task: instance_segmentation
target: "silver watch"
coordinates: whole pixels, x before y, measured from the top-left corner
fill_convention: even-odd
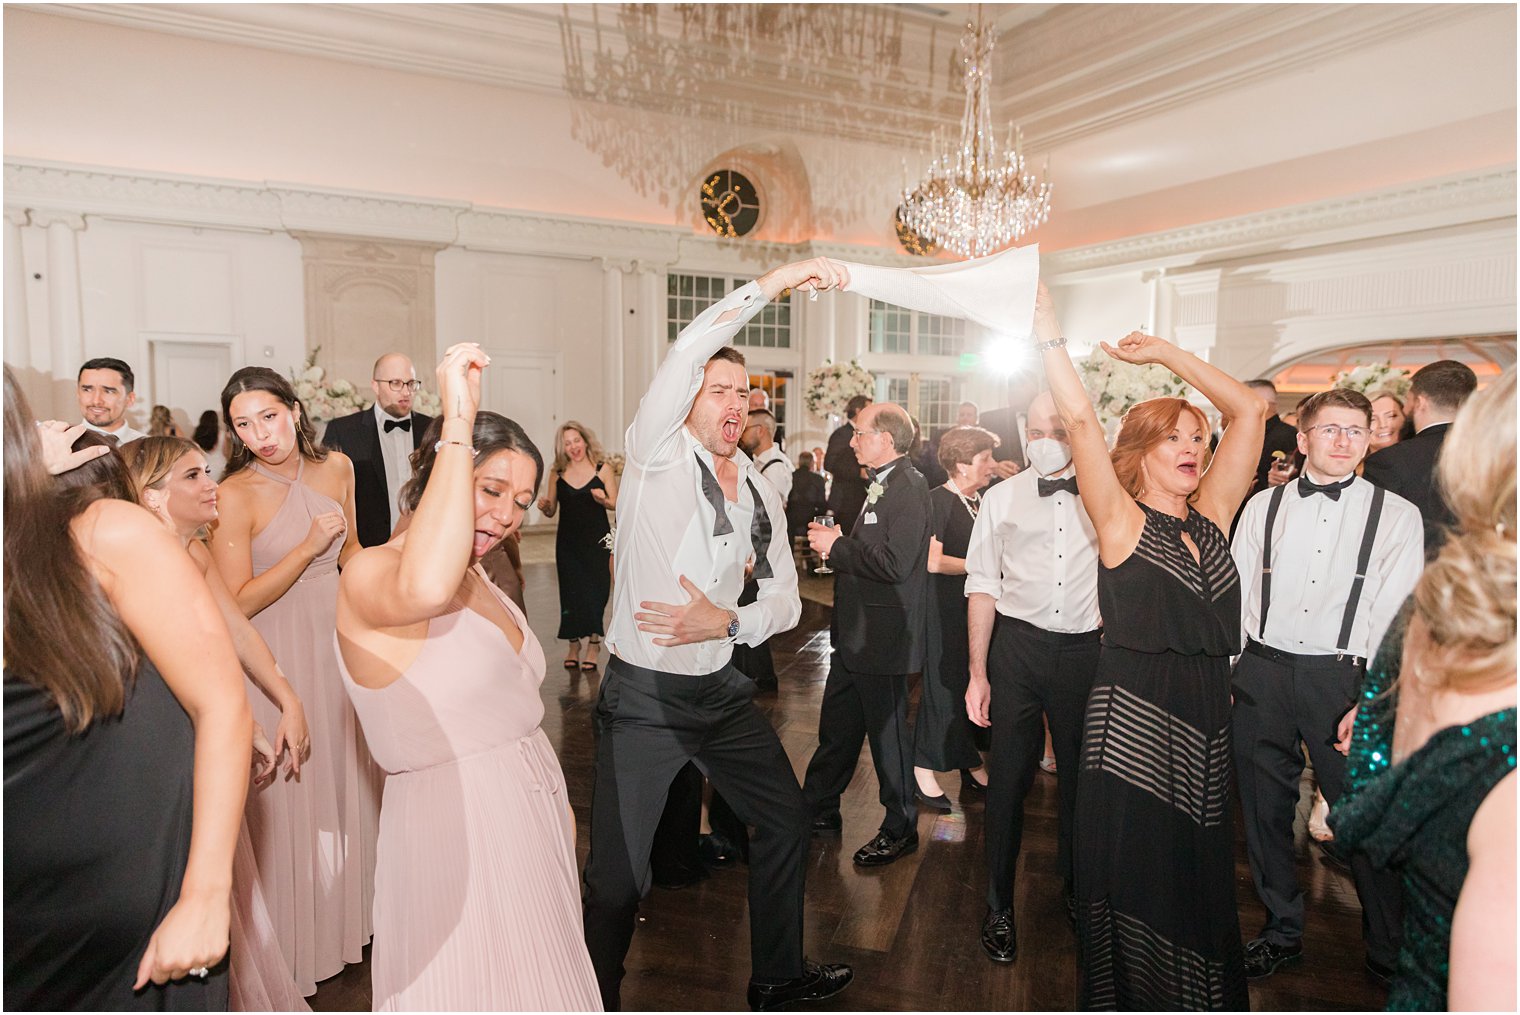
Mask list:
[[[730,622],[727,629],[727,638],[731,640],[735,639],[739,633],[740,623],[738,615],[734,610],[727,610],[731,618]]]

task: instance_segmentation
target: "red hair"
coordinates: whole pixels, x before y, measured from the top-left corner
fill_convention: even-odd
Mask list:
[[[1111,456],[1115,473],[1123,488],[1133,497],[1138,498],[1144,489],[1142,459],[1166,439],[1176,426],[1183,410],[1194,414],[1203,433],[1208,434],[1208,421],[1200,409],[1184,399],[1168,397],[1158,397],[1137,403],[1125,413]],[[1203,473],[1206,462],[1207,455],[1200,460],[1199,475]]]

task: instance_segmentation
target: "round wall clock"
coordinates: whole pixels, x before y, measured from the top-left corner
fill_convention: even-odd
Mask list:
[[[759,222],[761,208],[758,193],[751,181],[735,170],[718,170],[707,177],[701,185],[699,192],[702,215],[707,224],[720,236],[732,238],[744,236],[753,230]]]

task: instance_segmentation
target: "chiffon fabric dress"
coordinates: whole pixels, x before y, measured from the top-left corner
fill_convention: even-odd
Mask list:
[[[1388,693],[1398,680],[1410,603],[1390,629],[1364,679],[1348,763],[1346,788],[1328,818],[1341,848],[1364,850],[1375,865],[1399,872],[1403,883],[1404,914],[1403,939],[1387,1002],[1388,1010],[1447,1011],[1452,917],[1469,868],[1467,837],[1475,813],[1497,784],[1516,769],[1517,741],[1516,709],[1508,708],[1484,715],[1470,723],[1438,730],[1422,747],[1396,765],[1391,763],[1398,693]]]
[[[560,475],[556,480],[556,494],[560,517],[556,532],[556,569],[560,592],[561,616],[558,638],[566,641],[604,635],[604,617],[611,590],[610,550],[603,542],[611,530],[607,510],[593,498],[591,490],[606,489],[601,477],[595,476],[581,488],[572,486]]]
[[[334,643],[340,538],[311,563],[286,593],[251,619],[304,704],[312,747],[297,779],[280,774],[270,786],[251,788],[245,818],[274,932],[300,993],[310,997],[319,981],[362,959],[362,948],[370,938],[378,813],[383,775],[370,757],[340,677]],[[253,574],[263,574],[306,537],[315,515],[342,510],[338,502],[302,483],[304,459],[293,482],[254,462],[249,468],[288,487],[286,498],[268,525],[251,539]],[[256,719],[271,735],[280,721],[279,709],[250,684],[250,702]]]
[[[514,650],[501,627],[467,607],[431,620],[421,653],[394,682],[381,689],[362,688],[342,667],[344,679],[376,757],[388,775],[381,818],[380,863],[376,876],[375,935],[371,959],[374,1010],[601,1010],[601,997],[584,940],[579,879],[575,863],[573,818],[557,756],[539,725],[545,712],[538,690],[544,676],[544,656],[521,611],[476,568],[476,573],[523,632],[521,650]]]
[[[979,768],[983,760],[975,745],[975,728],[968,718],[964,700],[969,681],[969,657],[965,574],[930,574],[932,601],[928,614],[928,635],[920,703],[914,733],[916,766],[936,771]],[[930,490],[932,534],[941,542],[945,556],[966,558],[979,498],[965,498],[942,485]]]
[[[1098,567],[1098,594],[1104,624],[1099,668],[1086,710],[1076,810],[1075,885],[1080,967],[1079,1007],[1088,1010],[1249,1010],[1235,892],[1233,823],[1229,802],[1231,770],[1230,657],[1240,649],[1240,582],[1224,534],[1191,506],[1186,521],[1139,504],[1146,520],[1135,552],[1115,568]],[[1185,531],[1201,552],[1196,561],[1181,538]]]
[[[297,987],[276,935],[258,873],[252,842],[245,821],[240,828],[234,855],[230,928],[228,1009],[232,1011],[311,1011]]]
[[[122,1010],[155,1011],[226,1010],[228,1001],[227,961],[221,963],[205,978],[192,977],[134,992],[137,969],[153,933],[178,899],[188,859],[192,820],[195,728],[152,663],[143,657],[120,716],[97,719],[81,735],[70,735],[50,694],[7,673],[4,682],[4,1003],[6,1010]]]

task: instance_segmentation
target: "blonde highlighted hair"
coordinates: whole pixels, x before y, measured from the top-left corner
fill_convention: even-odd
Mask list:
[[[1413,676],[1425,687],[1478,690],[1516,679],[1517,576],[1516,511],[1516,371],[1511,367],[1494,383],[1470,397],[1458,413],[1442,445],[1437,471],[1438,484],[1457,521],[1437,557],[1428,564],[1415,589],[1415,608],[1428,634]]]
[[[586,458],[595,468],[605,460],[605,453],[593,431],[588,427],[573,420],[568,420],[557,429],[554,440],[554,456],[552,472],[559,475],[563,475],[570,461],[564,447],[564,436],[567,431],[574,430],[579,434],[586,445]]]

